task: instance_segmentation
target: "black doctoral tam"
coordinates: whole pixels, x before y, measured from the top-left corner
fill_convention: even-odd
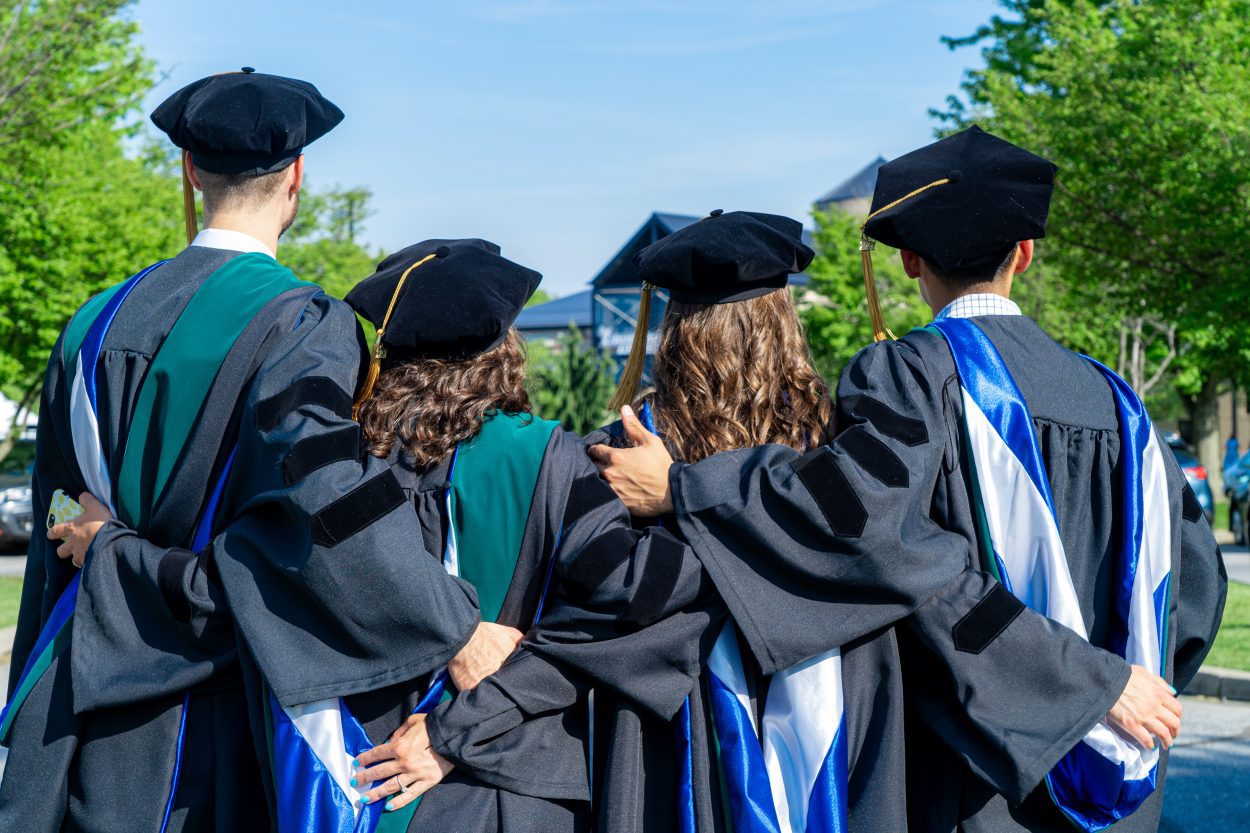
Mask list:
[[[386,350],[386,364],[413,359],[463,360],[497,347],[541,281],[542,274],[504,258],[498,245],[481,239],[433,240],[414,244],[383,259],[373,275],[358,283],[344,300],[383,333],[382,343]]]
[[[940,273],[996,266],[1021,241],[1044,237],[1049,206],[1057,168],[1053,163],[974,126],[891,161],[879,169],[870,214],[864,230],[868,237],[892,247],[917,252]]]
[[[644,282],[669,290],[672,300],[683,303],[717,304],[748,300],[786,286],[790,275],[804,270],[815,254],[802,240],[802,223],[787,217],[755,212],[723,212],[716,210],[702,220],[677,231],[642,250],[633,260]]]
[[[191,152],[195,167],[213,173],[232,175],[259,175],[279,171],[291,164],[309,144],[326,134],[341,122],[345,114],[308,82],[274,75],[261,74],[246,66],[242,71],[210,76],[189,84],[166,99],[151,115],[152,122],[178,147]]]

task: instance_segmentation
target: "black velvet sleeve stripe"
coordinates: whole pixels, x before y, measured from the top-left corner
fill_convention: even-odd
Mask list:
[[[184,576],[190,566],[198,557],[195,552],[174,547],[166,552],[157,563],[157,586],[174,620],[185,623],[190,621],[192,614],[190,602],[186,595],[183,582]]]
[[[563,521],[563,528],[568,529],[595,510],[616,500],[615,493],[599,475],[586,475],[575,480],[571,485]]]
[[[1182,491],[1182,516],[1184,520],[1193,523],[1198,522],[1203,516],[1203,510],[1190,484],[1187,482]]]
[[[859,424],[867,422],[883,435],[899,441],[908,446],[913,447],[927,443],[929,438],[925,423],[919,419],[902,415],[886,404],[866,395],[859,394],[843,397],[839,404],[840,424]]]
[[[963,617],[951,628],[955,650],[966,653],[978,654],[985,650],[1024,610],[1024,605],[1001,584],[995,584],[993,588]]]
[[[323,435],[304,438],[290,448],[283,461],[284,482],[289,486],[297,484],[314,471],[336,462],[358,459],[361,452],[359,427],[354,424]]]
[[[646,562],[646,568],[627,612],[627,618],[641,626],[647,626],[658,620],[667,606],[679,579],[683,556],[682,545],[664,530],[653,530],[650,540],[650,552]]]
[[[888,487],[895,488],[906,488],[909,484],[909,474],[906,465],[889,447],[870,433],[862,426],[854,426],[838,436],[838,444],[863,470]]]
[[[325,547],[333,547],[342,542],[402,505],[406,503],[405,493],[393,473],[389,470],[366,482],[321,510],[314,515],[312,522],[313,539],[316,544]]]
[[[563,577],[562,583],[570,595],[588,595],[594,592],[619,565],[629,558],[638,536],[632,529],[616,528],[604,533],[591,541],[577,555]]]
[[[846,477],[839,468],[831,452],[823,447],[801,457],[793,463],[793,468],[816,502],[835,535],[854,538],[862,535],[867,519],[867,512],[862,502],[852,489]]]
[[[277,427],[285,416],[297,408],[306,405],[318,405],[345,419],[350,418],[353,403],[352,396],[348,393],[331,378],[322,376],[299,378],[287,389],[260,402],[257,406],[255,416],[257,427],[264,433]]]

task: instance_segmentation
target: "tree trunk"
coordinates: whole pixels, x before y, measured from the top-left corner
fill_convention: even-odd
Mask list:
[[[1224,489],[1222,478],[1223,444],[1219,429],[1218,404],[1219,380],[1214,378],[1206,379],[1200,392],[1195,398],[1193,412],[1193,438],[1197,456],[1202,465],[1207,469],[1209,482],[1213,495],[1216,499],[1223,499]]]

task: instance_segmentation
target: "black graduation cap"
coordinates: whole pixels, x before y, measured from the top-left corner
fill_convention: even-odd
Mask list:
[[[308,82],[258,72],[247,66],[242,71],[210,76],[189,84],[166,99],[151,115],[152,122],[178,147],[190,152],[195,166],[211,173],[235,175],[260,175],[280,170],[291,164],[309,144],[329,132],[343,120],[345,114]]]
[[[669,235],[643,249],[633,260],[644,283],[669,290],[672,301],[686,303],[717,304],[748,300],[786,286],[790,274],[802,272],[815,254],[802,240],[802,223],[784,216],[742,211],[726,213],[716,209],[706,218]]]
[[[701,220],[675,232],[646,247],[632,259],[643,281],[634,339],[609,408],[614,411],[634,400],[646,361],[651,292],[653,287],[668,289],[671,301],[680,303],[721,304],[745,301],[786,287],[790,275],[805,270],[815,254],[802,240],[802,223],[780,215],[741,211],[726,213],[718,208]]]
[[[463,360],[495,348],[504,340],[512,324],[541,281],[541,274],[502,257],[498,245],[481,239],[433,240],[417,243],[383,259],[374,274],[357,284],[347,295],[345,301],[378,329],[382,355],[389,362],[418,359]]]
[[[502,257],[499,245],[480,239],[431,239],[410,246],[381,260],[373,274],[359,283],[344,297],[348,305],[378,328],[369,372],[355,402],[354,415],[369,397],[384,363],[422,359],[464,360],[498,346],[541,281],[541,274]]]
[[[973,126],[892,161],[879,168],[870,214],[863,230],[867,237],[893,247],[917,252],[939,272],[996,265],[1012,246],[1024,240],[1043,238],[1057,167],[1048,160]]]

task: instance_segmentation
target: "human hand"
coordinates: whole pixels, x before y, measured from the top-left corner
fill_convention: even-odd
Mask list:
[[[622,422],[626,435],[634,444],[634,448],[618,449],[603,445],[590,446],[589,453],[600,473],[632,515],[639,517],[655,517],[674,511],[668,473],[674,462],[662,440],[643,426],[628,405],[621,409]]]
[[[1107,722],[1120,733],[1131,739],[1144,749],[1149,750],[1154,749],[1154,737],[1158,738],[1167,749],[1172,746],[1181,728],[1182,707],[1174,689],[1161,678],[1141,666],[1132,665],[1130,678],[1120,698],[1107,715]]]
[[[515,628],[488,622],[480,622],[468,643],[448,664],[448,673],[458,690],[465,691],[473,689],[484,679],[497,671],[503,663],[516,649],[524,637],[523,633]]]
[[[381,782],[378,786],[363,794],[359,802],[366,805],[394,796],[384,806],[385,811],[399,810],[442,781],[454,766],[437,753],[430,745],[426,722],[427,714],[412,714],[387,742],[363,753],[353,763],[357,768],[351,782],[352,786]]]
[[[100,528],[113,517],[110,510],[87,491],[78,496],[78,502],[83,508],[83,513],[73,520],[52,526],[47,533],[48,540],[60,540],[64,542],[57,548],[57,556],[62,559],[69,558],[75,567],[81,568],[84,564],[86,554]]]

